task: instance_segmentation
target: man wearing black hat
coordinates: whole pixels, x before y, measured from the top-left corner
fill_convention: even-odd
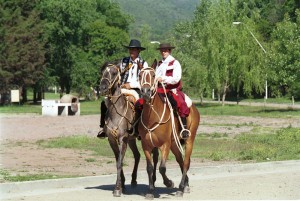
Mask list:
[[[139,77],[138,75],[140,71],[141,68],[145,68],[149,66],[148,65],[147,62],[143,60],[140,56],[140,52],[144,50],[145,50],[145,48],[141,46],[140,40],[132,39],[129,44],[128,46],[124,45],[128,50],[130,56],[122,59],[120,69],[121,67],[121,89],[122,93],[133,95],[137,101],[139,99],[140,89]],[[105,102],[101,103],[101,109],[100,128],[104,128],[105,122],[105,114],[107,110],[105,103],[103,103]],[[98,134],[97,137],[102,138],[106,137],[106,135],[102,129]]]
[[[126,93],[126,90],[133,89],[137,92],[139,93],[140,89],[140,84],[138,79],[138,75],[140,70],[140,68],[148,67],[148,64],[139,55],[141,51],[145,50],[145,48],[140,46],[141,45],[140,41],[133,39],[132,39],[129,44],[128,46],[124,45],[128,50],[130,56],[122,59],[121,68],[121,88],[123,89],[123,93]],[[133,96],[135,96],[136,100],[140,97],[137,94]]]
[[[189,137],[190,133],[187,129],[187,121],[186,117],[189,115],[190,111],[185,101],[185,96],[182,91],[182,83],[181,79],[182,75],[182,69],[180,64],[178,60],[177,60],[171,55],[172,51],[175,47],[167,43],[162,43],[157,50],[159,50],[162,56],[162,60],[160,61],[158,66],[156,69],[156,78],[160,83],[164,83],[166,88],[167,92],[173,92],[171,93],[167,93],[170,100],[178,111],[179,116],[180,116],[183,127],[181,133],[183,140]],[[157,91],[159,93],[165,93],[161,85],[159,85]]]

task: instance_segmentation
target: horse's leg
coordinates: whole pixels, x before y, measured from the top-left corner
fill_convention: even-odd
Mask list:
[[[119,157],[120,153],[118,143],[115,139],[116,138],[109,136],[111,135],[108,135],[108,139],[111,147],[115,156],[116,164],[118,164]],[[120,180],[121,177],[120,177],[118,169],[117,170],[117,178],[115,188],[114,187],[113,195],[119,197],[118,193],[114,193],[116,192],[120,192],[121,189]],[[118,165],[117,166],[118,168]]]
[[[191,133],[191,136],[187,139],[185,147],[185,155],[183,165],[183,172],[181,181],[179,187],[180,191],[185,192],[183,193],[188,193],[190,192],[189,183],[189,179],[187,175],[187,173],[190,167],[190,159],[192,152],[193,147],[195,138],[196,136],[197,130],[199,123],[200,117],[196,115],[197,116],[193,117],[194,122],[192,122],[189,129]]]
[[[190,167],[190,159],[192,152],[193,147],[195,138],[197,133],[197,129],[199,125],[200,119],[200,115],[198,111],[195,106],[196,105],[193,105],[191,111],[189,118],[190,118],[189,129],[192,135],[186,140],[185,147],[185,155],[184,159],[183,164],[182,178],[179,186],[179,190],[177,193],[178,196],[181,196],[181,194],[190,192],[189,183],[189,179],[187,175],[187,173]]]
[[[177,146],[178,145],[174,142],[173,144],[172,142],[171,149],[171,150],[175,157],[178,164],[179,164],[182,174],[183,174],[183,170],[184,162],[182,154]],[[179,192],[178,190],[176,194],[178,197],[182,197],[183,195],[183,188],[181,188],[181,183],[179,186]]]
[[[156,177],[156,169],[157,167],[159,154],[158,149],[156,146],[152,151],[153,157],[154,170],[153,175],[153,183],[155,187]]]
[[[131,184],[134,188],[137,184],[137,180],[136,182],[137,176],[137,172],[140,159],[140,153],[138,149],[136,144],[136,140],[135,139],[133,140],[129,140],[128,144],[129,144],[130,149],[131,149],[134,156],[134,160],[135,159],[133,171],[131,176],[132,176]]]
[[[177,162],[179,165],[182,173],[182,177],[188,178],[186,177],[188,176],[183,176],[184,168],[184,162],[182,154],[177,146],[177,144],[176,143],[172,143],[171,148],[171,150],[175,157]],[[179,186],[179,190],[177,191],[176,196],[181,197],[183,196],[184,188],[185,187],[181,185],[185,184],[181,182]]]
[[[143,148],[146,159],[147,165],[147,170],[149,183],[149,187],[148,191],[145,196],[146,199],[152,199],[150,200],[154,199],[154,190],[155,188],[153,178],[154,168],[152,163],[151,150],[146,149],[146,148],[144,147],[148,145],[143,146]]]
[[[189,143],[188,141],[185,150],[185,155],[183,165],[183,172],[181,181],[179,186],[179,190],[185,193],[189,193],[190,192],[189,185],[189,179],[187,175],[187,173],[190,167],[190,157],[192,153],[193,143],[194,138],[193,140],[192,138],[187,140],[191,141]],[[191,135],[190,137],[192,137]]]
[[[120,137],[119,140],[119,150],[120,154],[118,159],[117,168],[119,173],[120,170],[121,182],[122,188],[125,188],[125,178],[123,170],[123,163],[126,150],[127,149],[128,139],[127,137]],[[122,133],[121,135],[123,136]]]
[[[189,117],[190,118],[189,129],[191,133],[191,135],[187,140],[185,144],[185,154],[183,166],[183,173],[179,188],[182,189],[184,193],[188,193],[190,192],[189,183],[189,179],[187,175],[187,173],[190,167],[190,158],[192,153],[194,142],[197,132],[198,127],[200,122],[200,114],[195,106],[196,105],[193,105]]]
[[[174,141],[171,146],[171,150],[174,155],[176,159],[176,161],[178,164],[181,170],[182,173],[183,171],[183,158],[182,154],[179,149],[176,143]]]
[[[173,188],[174,186],[174,182],[167,177],[166,174],[166,163],[169,153],[170,149],[170,145],[168,145],[168,143],[164,145],[161,148],[161,152],[162,156],[161,157],[161,161],[159,169],[159,171],[161,174],[162,175],[165,186],[167,186],[169,188]]]
[[[111,143],[111,147],[113,148],[116,160],[117,172],[117,178],[115,188],[113,192],[113,195],[116,197],[120,197],[122,193],[122,188],[126,187],[125,186],[125,177],[123,171],[123,167],[122,169],[124,155],[127,147],[127,141],[123,141],[123,139],[125,138],[121,137],[119,139],[119,143],[118,145],[115,139],[108,141]]]

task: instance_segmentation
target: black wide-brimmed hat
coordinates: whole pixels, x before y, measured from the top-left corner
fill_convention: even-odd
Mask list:
[[[169,43],[162,43],[158,46],[160,47],[156,49],[158,50],[165,49],[172,49],[176,48]]]
[[[127,47],[125,44],[124,47],[129,48],[137,48],[141,50],[145,50],[147,48],[141,47],[141,44],[139,40],[133,39],[132,39]]]

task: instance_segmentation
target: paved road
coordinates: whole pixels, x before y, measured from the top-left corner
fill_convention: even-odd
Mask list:
[[[228,199],[247,200],[265,200],[276,199],[281,200],[300,199],[300,161],[270,162],[262,163],[214,166],[206,167],[191,168],[190,173],[190,181],[191,193],[185,194],[183,198],[175,197],[176,189],[168,189],[163,186],[161,177],[159,176],[156,185],[155,199],[203,200],[207,199],[211,200],[215,199],[220,200]],[[115,180],[115,175],[109,175],[68,179],[46,180],[40,181],[0,184],[1,191],[1,200],[6,201],[17,201],[21,200],[40,201],[77,201],[112,200],[144,200],[144,194],[148,188],[147,183],[147,176],[146,172],[139,172],[138,179],[139,185],[135,188],[131,188],[130,185],[126,185],[127,191],[119,198],[112,197],[112,191]],[[168,169],[167,172],[169,176],[175,183],[177,187],[180,179],[180,174],[178,169]],[[128,173],[126,177],[129,183],[130,176]]]

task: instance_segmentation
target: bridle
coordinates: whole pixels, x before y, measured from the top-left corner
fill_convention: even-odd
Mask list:
[[[154,95],[156,92],[156,90],[158,82],[154,79],[156,78],[153,79],[153,77],[151,73],[155,74],[155,70],[153,68],[149,67],[145,68],[143,68],[140,73],[142,73],[142,75],[140,79],[141,87],[141,88],[146,85],[148,85],[150,89],[150,91],[154,91],[155,92]],[[148,77],[150,78],[148,82],[147,80],[147,76]],[[153,83],[155,84],[152,84]]]
[[[119,85],[120,84],[120,80],[121,78],[119,69],[116,65],[112,64],[108,64],[108,65],[105,69],[103,73],[103,75],[104,75],[106,71],[109,76],[109,78],[102,76],[102,80],[101,78],[100,83],[104,80],[108,80],[106,81],[110,84],[109,85],[106,91],[105,95],[107,96],[111,95],[112,97],[112,87],[115,85],[116,81]],[[112,69],[112,67],[116,69],[118,73],[118,74],[112,81],[111,67]]]

